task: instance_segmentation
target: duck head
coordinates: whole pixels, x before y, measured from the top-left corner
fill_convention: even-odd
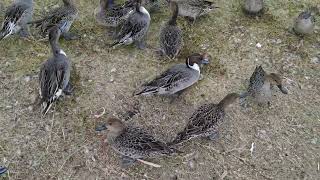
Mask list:
[[[218,106],[222,107],[223,109],[228,107],[229,105],[233,104],[236,100],[240,98],[240,95],[236,93],[231,93],[227,95],[219,102]]]
[[[200,71],[200,65],[203,64],[209,64],[209,61],[210,55],[206,53],[203,54],[195,53],[191,55],[186,58],[186,65],[190,68]]]
[[[282,84],[282,80],[279,75],[274,73],[270,73],[267,77],[266,80],[270,82],[270,84],[272,84],[276,85],[283,94],[288,94],[288,93],[287,89],[284,88]]]
[[[108,134],[108,136],[115,137],[119,135],[123,132],[125,128],[125,124],[119,119],[112,117],[111,117],[107,119],[105,124],[101,126],[96,128],[96,131],[100,131],[107,130]]]
[[[55,56],[60,55],[58,54],[66,56],[66,53],[60,48],[59,43],[59,38],[61,34],[61,31],[58,26],[56,26],[52,27],[49,31],[49,42],[51,46],[54,57]]]

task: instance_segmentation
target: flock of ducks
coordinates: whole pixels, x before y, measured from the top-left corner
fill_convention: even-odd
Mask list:
[[[158,167],[157,165],[143,160],[151,157],[181,153],[175,146],[188,140],[201,137],[215,140],[218,133],[219,124],[224,120],[226,108],[237,100],[242,100],[250,96],[259,104],[270,104],[271,96],[271,86],[276,85],[282,93],[287,94],[287,90],[283,87],[281,78],[278,74],[265,72],[262,67],[258,65],[252,74],[247,91],[241,94],[233,93],[228,94],[218,104],[212,103],[202,105],[193,113],[185,127],[171,142],[163,142],[156,139],[142,128],[128,125],[119,119],[113,117],[106,119],[106,124],[96,129],[100,131],[107,129],[107,143],[118,153],[122,156],[122,165],[127,166],[137,161]],[[67,40],[79,39],[79,35],[70,33],[69,30],[78,15],[78,11],[73,0],[62,0],[64,5],[52,10],[40,20],[32,21],[33,11],[33,0],[17,0],[7,9],[0,34],[0,41],[14,34],[18,34],[24,38],[29,37],[28,25],[34,25],[43,37],[48,36],[53,55],[40,66],[39,81],[43,117],[48,113],[53,103],[63,95],[72,95],[73,87],[70,81],[71,62],[59,44],[59,38],[62,37]],[[134,44],[137,48],[142,49],[146,48],[145,41],[150,25],[151,17],[149,12],[158,10],[160,6],[158,0],[147,0],[143,2],[139,0],[128,0],[123,4],[114,4],[113,0],[100,0],[100,5],[95,12],[95,17],[98,24],[116,31],[112,34],[115,41],[110,47]],[[172,97],[178,96],[187,88],[193,85],[200,79],[202,65],[210,63],[210,55],[206,53],[195,53],[186,57],[185,63],[175,65],[152,80],[143,84],[133,95],[166,95]],[[181,16],[192,22],[214,9],[218,8],[210,0],[168,0],[172,15],[165,25],[160,29],[158,53],[173,59],[177,56],[183,47],[182,31],[177,24],[177,17]],[[312,33],[315,25],[315,18],[309,10],[298,15],[293,28],[294,32],[302,36]],[[243,8],[246,13],[251,16],[263,15],[265,8],[262,0],[245,0]],[[4,168],[0,168],[0,172],[4,173]]]

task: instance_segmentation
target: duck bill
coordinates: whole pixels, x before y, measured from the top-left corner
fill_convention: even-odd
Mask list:
[[[288,94],[287,88],[286,90],[282,85],[277,85],[277,86],[282,93],[284,94]]]
[[[94,129],[98,132],[100,132],[108,129],[106,125],[107,124],[103,124],[103,125],[98,126]]]
[[[209,60],[207,59],[202,59],[201,62],[201,64],[209,64]]]

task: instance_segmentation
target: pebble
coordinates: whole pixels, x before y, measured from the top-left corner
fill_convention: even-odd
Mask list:
[[[28,82],[32,79],[31,78],[30,76],[26,76],[24,79],[24,81]]]
[[[320,63],[320,57],[315,57],[311,58],[311,63],[318,64]]]
[[[111,70],[112,74],[114,72],[116,72],[116,68],[112,68]]]
[[[257,43],[256,46],[257,48],[261,48],[263,46],[259,43]]]

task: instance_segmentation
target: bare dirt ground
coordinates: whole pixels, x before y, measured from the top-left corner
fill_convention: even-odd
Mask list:
[[[40,64],[51,55],[49,43],[34,40],[28,41],[13,37],[0,42],[0,164],[9,168],[9,172],[1,179],[202,179],[320,179],[320,71],[319,64],[320,48],[319,23],[314,34],[305,38],[303,47],[297,48],[300,39],[289,31],[294,19],[303,9],[320,4],[319,0],[302,0],[298,1],[284,0],[266,0],[268,10],[264,16],[258,19],[246,17],[241,11],[239,0],[217,0],[216,3],[220,8],[191,26],[183,18],[179,18],[179,25],[183,28],[185,44],[183,51],[176,61],[160,61],[152,50],[141,51],[131,47],[108,49],[107,44],[112,41],[106,35],[106,30],[95,23],[92,12],[98,6],[98,0],[79,0],[77,5],[80,11],[80,16],[71,31],[81,34],[81,40],[69,42],[61,41],[63,48],[72,61],[75,67],[73,78],[75,85],[75,94],[56,104],[46,118],[41,118],[39,110],[30,105],[36,97],[38,91],[37,80]],[[275,87],[271,108],[265,108],[253,105],[245,109],[236,104],[228,109],[228,115],[222,127],[218,141],[197,140],[186,143],[178,148],[186,152],[180,156],[168,157],[148,160],[163,166],[159,168],[153,168],[139,163],[128,169],[121,169],[118,156],[106,145],[102,142],[104,135],[94,131],[96,125],[102,122],[104,118],[96,120],[93,115],[100,112],[103,106],[107,112],[105,116],[113,115],[126,119],[128,111],[140,111],[127,122],[145,126],[160,139],[168,141],[184,126],[186,120],[198,106],[206,102],[219,102],[227,93],[243,91],[256,65],[262,65],[266,71],[279,73],[285,77],[284,82],[289,91],[289,95],[283,95]],[[167,98],[155,97],[132,97],[132,93],[140,84],[153,77],[177,62],[183,62],[187,54],[206,51],[213,57],[211,64],[203,69],[204,79],[185,92],[178,100],[171,104]],[[147,43],[153,47],[157,46],[159,26],[168,19],[169,11],[163,8],[162,12],[152,15],[152,21]],[[39,18],[43,12],[61,3],[57,0],[36,0],[35,19]],[[0,1],[1,17],[3,17],[3,7],[9,6],[9,0]]]

